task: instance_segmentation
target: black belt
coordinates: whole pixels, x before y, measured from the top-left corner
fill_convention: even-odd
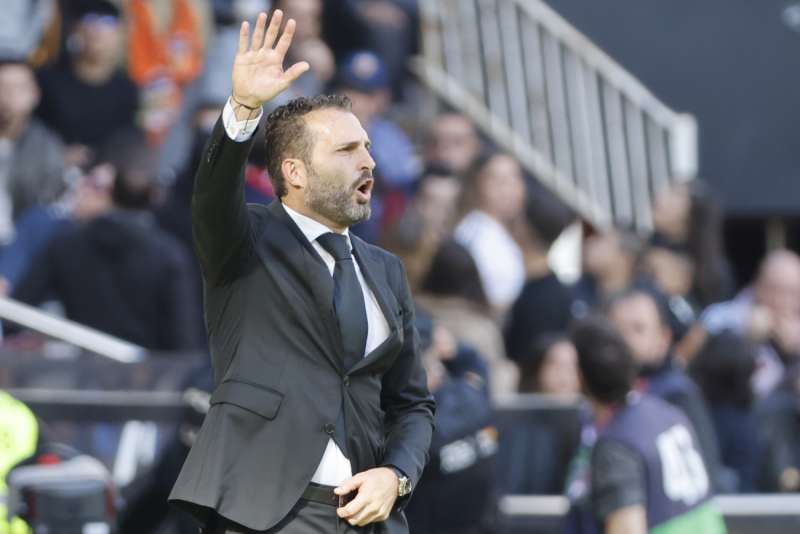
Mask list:
[[[302,499],[328,505],[338,507],[342,507],[355,497],[356,492],[352,492],[344,496],[335,495],[334,491],[335,487],[331,486],[323,485],[311,482],[302,495]]]

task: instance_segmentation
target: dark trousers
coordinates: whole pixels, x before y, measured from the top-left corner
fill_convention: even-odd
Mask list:
[[[301,499],[284,519],[272,528],[266,531],[255,531],[229,521],[219,516],[214,517],[206,528],[201,529],[201,534],[356,534],[364,531],[351,526],[337,516],[335,506],[320,503]]]

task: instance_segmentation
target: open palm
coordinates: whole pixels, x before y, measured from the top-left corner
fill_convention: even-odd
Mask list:
[[[250,107],[258,107],[270,100],[286,89],[292,82],[309,69],[309,64],[304,61],[296,63],[287,69],[283,70],[283,62],[292,40],[296,24],[293,19],[289,19],[280,38],[279,32],[283,16],[282,10],[275,10],[266,31],[267,13],[259,13],[251,41],[249,33],[249,25],[246,21],[242,23],[238,50],[234,63],[232,75],[233,96],[236,101]]]

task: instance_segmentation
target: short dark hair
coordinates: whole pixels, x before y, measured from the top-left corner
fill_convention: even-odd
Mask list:
[[[540,391],[540,374],[550,350],[559,343],[565,342],[572,343],[567,334],[563,332],[549,331],[537,335],[529,345],[529,350],[524,352],[521,359],[517,361],[520,373],[518,385],[518,388],[521,393],[534,393]]]
[[[536,181],[532,181],[529,185],[529,191],[526,201],[525,211],[526,219],[544,248],[548,250],[565,229],[569,226],[577,216],[553,194]]]
[[[669,306],[669,300],[667,296],[651,283],[647,281],[638,281],[629,287],[613,294],[607,298],[603,305],[603,309],[608,316],[618,304],[639,297],[643,297],[651,301],[654,305],[657,311],[658,318],[662,326],[669,328],[671,325]]]
[[[126,127],[111,133],[96,155],[93,165],[109,163],[114,167],[116,175],[112,189],[112,200],[115,206],[126,209],[143,210],[151,207],[158,185],[158,149],[148,146],[144,133],[140,129]]]
[[[756,367],[756,346],[744,336],[729,330],[725,330],[709,337],[699,352],[692,360],[689,367],[689,373],[694,378],[710,405],[730,404],[743,409],[749,408],[754,401],[750,382]]]
[[[600,316],[593,316],[578,322],[573,326],[570,337],[577,351],[579,367],[585,388],[592,397],[603,403],[615,403],[623,401],[632,388],[637,372],[636,364],[625,341],[608,320]]]
[[[319,95],[312,98],[301,97],[291,100],[286,104],[278,107],[268,115],[264,127],[266,166],[276,195],[279,199],[286,195],[288,191],[285,178],[282,173],[281,164],[288,157],[296,157],[309,164],[313,142],[303,119],[306,114],[319,109],[336,108],[346,111],[351,111],[351,103],[348,97],[340,95]]]
[[[489,304],[476,263],[468,250],[454,240],[450,239],[443,242],[432,258],[429,269],[421,284],[421,290],[431,295],[442,296],[459,296],[475,304],[480,310],[488,310]]]

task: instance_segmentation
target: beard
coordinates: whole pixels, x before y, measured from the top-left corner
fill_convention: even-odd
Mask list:
[[[342,227],[349,227],[358,223],[368,220],[371,214],[371,207],[369,202],[361,204],[354,198],[355,189],[360,180],[355,181],[350,185],[341,184],[338,180],[323,178],[311,167],[305,198],[305,204],[311,210]],[[366,173],[360,178],[372,178],[371,174]]]

